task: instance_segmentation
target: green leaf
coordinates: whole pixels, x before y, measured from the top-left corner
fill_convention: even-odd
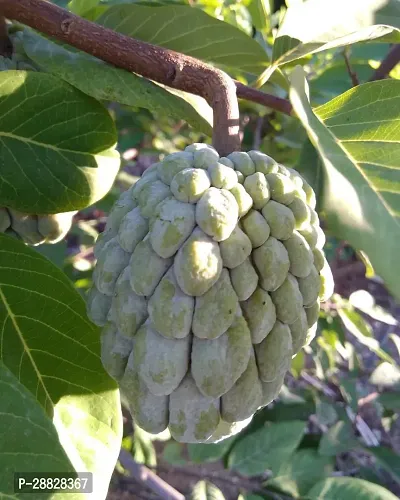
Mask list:
[[[299,378],[301,372],[305,365],[305,355],[303,350],[300,350],[292,360],[291,365],[291,369],[290,367],[291,372],[295,378]]]
[[[248,7],[250,14],[251,14],[253,23],[256,28],[261,31],[269,31],[271,14],[273,10],[273,0],[251,0],[251,1]]]
[[[376,304],[375,299],[372,294],[365,290],[358,290],[350,294],[349,299],[349,303],[354,307],[367,314],[374,319],[387,324],[395,326],[399,322],[389,312],[382,307]]]
[[[396,18],[388,17],[379,17],[379,9],[384,5],[395,4],[395,0],[354,0],[350,2],[346,0],[308,0],[307,2],[299,3],[289,7],[277,34],[274,45],[272,59],[274,67],[299,59],[307,55],[325,50],[348,45],[364,41],[377,41],[398,43],[400,39],[400,24]]]
[[[152,441],[148,436],[148,434],[137,426],[134,426],[134,433],[132,439],[131,453],[135,461],[152,467],[156,466],[157,460],[155,448]]]
[[[82,16],[90,10],[96,7],[100,2],[100,0],[71,0],[68,5],[69,10],[73,13],[77,15]]]
[[[202,480],[195,484],[189,499],[193,500],[225,500],[224,496],[220,489],[208,481]]]
[[[129,36],[183,53],[223,67],[254,74],[259,74],[269,63],[267,55],[261,45],[237,28],[229,24],[211,17],[201,10],[187,6],[165,6],[156,8],[140,5],[117,5],[108,9],[106,13],[97,20],[99,24]]]
[[[386,392],[379,395],[378,401],[386,410],[390,410],[395,411],[395,412],[400,411],[400,393],[398,392]]]
[[[139,76],[124,70],[119,69],[85,53],[77,51],[69,46],[62,46],[30,30],[25,30],[23,38],[24,48],[28,56],[45,70],[58,76],[83,92],[99,100],[118,102],[125,105],[148,109],[154,112],[161,112],[177,120],[185,119],[191,126],[208,135],[212,135],[212,125],[213,117],[211,108],[203,98],[159,85]],[[86,78],[89,73],[92,78]]]
[[[312,187],[315,193],[317,200],[317,206],[318,210],[322,201],[323,193],[324,171],[322,161],[317,151],[309,139],[307,138],[304,142],[295,168],[309,183]]]
[[[33,396],[0,360],[0,389],[2,396],[0,400],[0,433],[1,437],[0,444],[0,469],[2,473],[0,479],[0,498],[14,498],[14,480],[13,476],[15,472],[74,472],[74,469],[59,441],[55,427]]]
[[[397,497],[383,487],[361,479],[346,477],[332,477],[319,482],[307,493],[307,498],[311,500],[356,500],[397,500]]]
[[[317,399],[316,404],[316,415],[318,422],[322,425],[331,425],[335,423],[338,419],[338,415],[334,405],[323,400]]]
[[[345,309],[339,309],[338,313],[346,328],[358,341],[368,348],[383,360],[395,365],[395,360],[380,347],[379,341],[372,337],[373,333],[372,329],[360,314],[353,310]]]
[[[233,448],[228,457],[228,465],[242,474],[251,476],[263,473],[267,469],[276,469],[279,464],[288,459],[298,446],[303,436],[305,428],[305,422],[299,421],[287,421],[278,423],[271,424],[248,435],[237,443]]]
[[[293,454],[288,461],[282,462],[279,467],[274,473],[274,477],[266,482],[266,486],[276,488],[281,491],[296,498],[306,493],[317,481],[330,474],[333,470],[334,460],[330,457],[321,457],[316,450],[310,449],[301,449]]]
[[[319,449],[318,451],[321,456],[330,456],[332,457],[338,454],[352,449],[360,445],[355,437],[353,428],[348,421],[339,421],[330,428],[328,432],[324,433],[320,442]]]
[[[396,296],[400,298],[400,282],[397,278],[400,273],[400,260],[396,257],[400,252],[400,157],[397,153],[399,149],[400,135],[396,124],[400,116],[400,82],[395,80],[387,80],[360,85],[339,96],[323,106],[316,108],[314,114],[309,104],[307,96],[307,85],[302,68],[298,67],[292,73],[291,101],[296,112],[323,161],[325,173],[324,194],[321,207],[326,214],[327,225],[336,236],[347,241],[356,249],[365,251],[378,275],[382,277],[390,291]],[[376,241],[384,241],[385,245],[377,245]]]
[[[183,448],[181,444],[173,441],[167,443],[163,450],[162,457],[164,461],[172,465],[184,465],[188,462],[186,460],[182,455],[182,450]]]
[[[36,399],[52,420],[58,434],[58,439],[75,470],[80,472],[93,471],[97,499],[105,498],[111,475],[117,459],[121,440],[122,428],[119,394],[116,384],[105,372],[100,361],[99,329],[87,319],[85,303],[62,272],[48,260],[16,239],[0,234],[0,321],[2,333],[1,360],[7,368]],[[15,436],[15,446],[23,453],[28,453],[32,441],[40,442],[40,429],[33,431],[29,439],[22,433]]]
[[[224,456],[229,450],[236,438],[234,435],[233,437],[224,440],[219,443],[213,444],[188,444],[188,452],[190,461],[196,463],[200,463],[211,462],[219,460],[224,457]]]
[[[111,187],[119,168],[120,162],[119,154],[115,149],[117,138],[114,124],[108,112],[98,101],[87,96],[58,78],[44,73],[19,71],[2,71],[0,75],[0,175],[0,198],[2,204],[24,212],[35,213],[54,213],[76,210],[87,206],[102,198]]]
[[[365,449],[366,451],[374,456],[378,464],[391,474],[396,481],[400,484],[400,457],[395,453],[389,449],[384,447],[370,447]]]
[[[396,366],[387,362],[383,362],[374,370],[369,379],[370,383],[371,383],[380,387],[389,389],[394,388],[400,388],[400,369]]]

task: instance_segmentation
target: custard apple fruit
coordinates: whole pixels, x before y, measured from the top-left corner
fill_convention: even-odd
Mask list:
[[[25,243],[29,245],[36,246],[45,243],[53,244],[58,242],[63,239],[71,227],[73,216],[77,213],[76,211],[45,215],[27,214],[10,208],[0,207],[0,232],[19,238]]]
[[[238,432],[247,425],[256,411],[268,404],[278,395],[294,355],[315,336],[320,304],[333,293],[333,279],[322,249],[325,240],[315,208],[315,195],[308,183],[294,170],[279,164],[259,151],[233,153],[222,159],[212,147],[194,143],[181,152],[174,153],[150,167],[136,184],[122,194],[109,215],[106,227],[95,245],[96,266],[93,275],[94,284],[88,295],[88,313],[93,322],[103,327],[101,341],[103,366],[115,378],[137,424],[150,433],[159,433],[168,427],[174,439],[181,442],[216,442]]]

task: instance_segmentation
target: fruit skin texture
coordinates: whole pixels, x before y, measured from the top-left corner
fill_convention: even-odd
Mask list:
[[[57,243],[62,240],[71,228],[73,217],[77,212],[75,211],[53,214],[44,214],[40,215],[23,213],[13,209],[4,207],[0,207],[0,232],[19,238],[25,243],[32,246],[36,246],[44,243],[53,244]]]
[[[277,397],[294,355],[315,336],[320,303],[334,293],[332,276],[322,249],[325,240],[315,212],[315,196],[310,186],[297,172],[278,164],[269,156],[257,151],[235,153],[221,159],[213,148],[204,144],[192,144],[182,152],[174,153],[149,169],[136,184],[122,194],[110,213],[106,227],[95,246],[96,265],[93,286],[88,297],[88,316],[102,328],[102,360],[106,370],[115,378],[136,422],[148,432],[157,433],[168,427],[173,438],[180,442],[205,443],[217,442],[238,432],[249,423],[254,413]]]

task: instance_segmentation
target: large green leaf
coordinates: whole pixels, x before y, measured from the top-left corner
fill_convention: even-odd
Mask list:
[[[276,488],[283,492],[296,498],[304,494],[318,481],[327,476],[332,472],[334,463],[332,457],[321,457],[315,449],[304,448],[294,453],[288,460],[281,463],[279,467],[274,473],[274,477],[266,482],[266,486]]]
[[[190,461],[197,463],[211,462],[216,461],[222,459],[232,445],[236,438],[234,435],[230,438],[224,440],[219,443],[213,444],[188,444],[188,452]]]
[[[58,434],[58,439],[75,470],[80,472],[93,471],[97,499],[104,498],[118,455],[122,431],[119,395],[115,382],[107,375],[102,366],[99,353],[99,329],[87,319],[84,302],[64,274],[49,261],[16,239],[0,234],[0,322],[1,328],[0,359],[8,369],[42,406],[52,420]],[[38,430],[28,438],[23,432],[18,436],[15,445],[22,451],[29,450],[31,441],[39,439],[40,434]],[[5,424],[0,416],[0,428]]]
[[[100,100],[113,101],[129,106],[144,108],[157,112],[161,112],[177,120],[185,120],[195,128],[209,135],[212,135],[212,110],[203,98],[194,95],[165,88],[137,75],[105,63],[101,60],[67,46],[62,46],[30,30],[25,30],[23,37],[24,48],[28,56],[37,64],[45,70],[56,75],[85,93]],[[89,79],[88,74],[92,75]]]
[[[340,453],[359,447],[359,443],[355,437],[354,431],[351,425],[348,421],[339,421],[331,427],[328,431],[324,433],[320,442],[318,451],[321,456],[325,456],[332,457]]]
[[[259,79],[260,83],[266,81],[276,67],[301,58],[307,55],[325,50],[353,44],[359,42],[374,41],[400,43],[400,9],[398,0],[334,0],[309,0],[304,2],[297,2],[287,9],[286,14],[275,39],[272,57],[272,66]]]
[[[377,274],[381,276],[392,293],[400,299],[400,261],[397,257],[400,253],[400,131],[397,125],[400,115],[400,81],[388,80],[364,84],[352,89],[313,111],[308,100],[308,89],[303,70],[297,66],[292,75],[291,100],[296,112],[323,161],[325,169],[324,191],[321,208],[325,212],[329,230],[337,237],[348,241],[353,247],[366,253]]]
[[[164,6],[155,8],[141,5],[122,5],[111,6],[96,22],[104,26],[134,38],[168,48],[224,67],[255,74],[258,74],[269,65],[267,54],[258,42],[248,36],[239,29],[229,24],[211,17],[201,10],[187,6]]]
[[[312,500],[387,500],[398,500],[397,496],[396,496],[381,486],[361,479],[346,477],[331,477],[317,483],[307,494],[306,498]]]
[[[7,368],[0,360],[0,391],[2,396],[0,400],[0,498],[14,498],[14,472],[74,472],[74,469],[59,441],[57,433],[51,421],[32,395]],[[35,494],[32,498],[38,498]]]
[[[259,429],[243,438],[234,446],[228,457],[228,463],[230,467],[245,475],[255,475],[263,473],[267,469],[276,470],[281,463],[289,458],[299,444],[303,436],[305,428],[305,422],[299,421],[287,421],[285,422],[275,423]]]
[[[37,72],[13,71],[2,71],[0,78],[0,204],[31,213],[53,213],[76,210],[90,205],[104,196],[111,187],[119,168],[120,162],[119,154],[115,149],[117,138],[115,127],[111,117],[108,112],[99,102],[76,89],[55,76]]]
[[[389,449],[384,447],[370,447],[365,450],[374,456],[378,464],[389,472],[397,482],[400,485],[400,456]]]

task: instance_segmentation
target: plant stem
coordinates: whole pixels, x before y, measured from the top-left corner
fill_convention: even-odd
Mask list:
[[[348,47],[345,47],[343,51],[343,55],[348,73],[350,77],[353,87],[358,86],[359,84],[359,80],[357,75],[352,69],[349,58]]]
[[[239,113],[237,97],[245,98],[265,105],[290,115],[291,107],[289,101],[257,91],[232,80],[227,74],[197,59],[123,35],[81,18],[55,5],[43,0],[0,0],[0,11],[4,16],[22,23],[118,67],[136,73],[165,85],[201,96],[212,106],[214,112],[213,143],[220,155],[226,155],[233,151],[240,149],[239,128]]]
[[[134,478],[159,495],[161,499],[168,500],[185,500],[184,496],[163,480],[152,471],[145,466],[134,461],[131,455],[125,450],[121,449],[119,457],[119,460],[124,468],[128,470]]]
[[[6,21],[4,16],[0,15],[0,55],[5,56],[3,57],[11,58],[13,49],[11,41],[8,36]]]
[[[374,81],[379,80],[386,78],[391,71],[400,61],[400,44],[395,44],[390,50],[385,58],[381,63],[372,76],[370,81]]]

